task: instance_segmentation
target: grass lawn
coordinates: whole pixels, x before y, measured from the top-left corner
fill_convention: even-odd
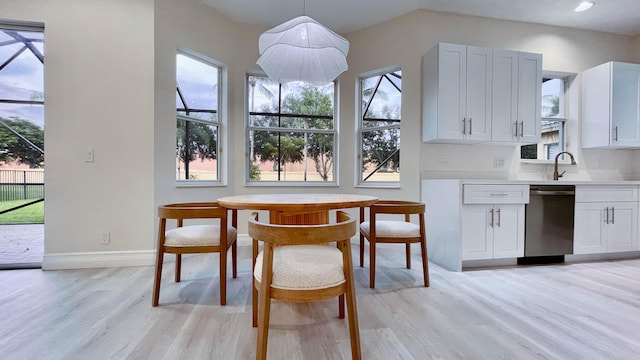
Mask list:
[[[0,224],[25,223],[44,223],[44,202],[40,202],[20,209],[16,210],[0,215]],[[0,202],[0,211],[1,211],[33,201],[34,199],[30,199],[28,200],[20,200]]]

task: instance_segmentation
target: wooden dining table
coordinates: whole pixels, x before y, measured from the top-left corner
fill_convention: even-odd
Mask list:
[[[217,200],[220,205],[229,209],[246,210],[264,210],[269,211],[269,222],[276,224],[329,224],[329,211],[334,210],[370,206],[378,201],[377,197],[367,195],[347,194],[252,194],[223,197]]]

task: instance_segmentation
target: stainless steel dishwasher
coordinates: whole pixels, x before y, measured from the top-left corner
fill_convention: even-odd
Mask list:
[[[573,253],[574,219],[575,193],[575,185],[531,185],[529,202],[525,209],[525,243],[524,258],[519,258],[518,263],[560,262],[564,261],[564,255]]]

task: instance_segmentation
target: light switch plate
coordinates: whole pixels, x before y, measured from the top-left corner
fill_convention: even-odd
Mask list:
[[[94,149],[87,149],[85,153],[85,160],[83,160],[87,163],[91,163],[94,162]]]

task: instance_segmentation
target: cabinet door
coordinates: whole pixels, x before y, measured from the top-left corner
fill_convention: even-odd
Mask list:
[[[448,44],[439,44],[438,54],[437,105],[437,119],[432,119],[432,121],[437,121],[438,131],[437,129],[438,138],[445,139],[463,139],[465,130],[463,121],[466,117],[466,71],[467,67],[466,60],[466,46],[462,45]]]
[[[611,143],[612,126],[610,122],[611,117],[610,106],[611,84],[611,63],[607,63],[585,70],[582,75],[582,99],[581,103],[582,107],[582,148],[610,147]]]
[[[616,146],[636,146],[640,145],[640,112],[639,108],[640,100],[640,65],[634,64],[614,62],[612,73],[612,114],[611,143]]]
[[[492,141],[532,144],[540,141],[541,119],[541,92],[542,70],[542,56],[538,54],[499,50],[494,50],[493,55],[492,121]]]
[[[542,54],[537,54],[520,52],[518,64],[518,120],[520,122],[519,137],[519,142],[525,144],[531,144],[538,143],[541,138],[541,93],[542,71]]]
[[[491,136],[491,106],[492,84],[492,50],[487,48],[467,46],[466,93],[466,129],[463,131],[468,138],[474,140],[490,140]]]
[[[575,203],[574,231],[574,254],[589,254],[606,252],[606,245],[604,232],[605,230],[605,213],[604,209],[606,206],[602,203]]]
[[[492,100],[492,124],[491,137],[493,141],[508,142],[516,142],[519,134],[519,123],[517,123],[518,83],[518,52],[514,51],[500,50],[493,50],[493,67],[492,71],[493,77]]]
[[[524,256],[524,205],[517,205],[494,205],[495,219],[493,229],[493,258],[511,258]]]
[[[605,208],[606,243],[608,252],[631,251],[638,250],[638,204],[634,202],[618,202],[608,204]]]
[[[493,256],[493,229],[491,226],[493,205],[464,205],[462,211],[462,260],[468,260],[491,259]],[[492,218],[495,219],[495,213]]]

